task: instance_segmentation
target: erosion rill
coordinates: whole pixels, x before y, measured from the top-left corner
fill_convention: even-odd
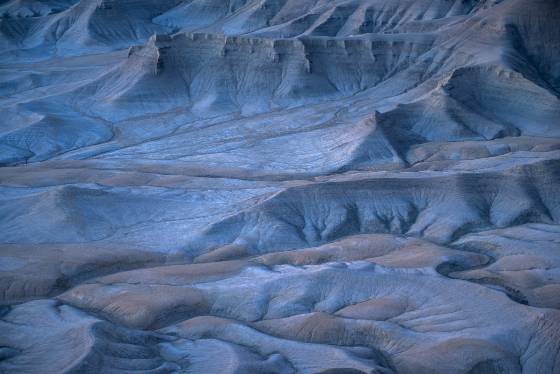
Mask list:
[[[187,373],[202,374],[265,373],[560,374],[560,1],[554,0],[0,0],[0,373]]]

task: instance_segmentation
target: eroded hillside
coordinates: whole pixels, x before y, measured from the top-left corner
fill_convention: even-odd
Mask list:
[[[13,373],[521,373],[555,373],[560,371],[560,23],[560,2],[551,0],[10,0],[0,2],[0,372]]]

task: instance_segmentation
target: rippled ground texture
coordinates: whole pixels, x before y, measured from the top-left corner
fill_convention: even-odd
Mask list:
[[[560,370],[560,2],[551,0],[0,0],[0,373],[389,373],[554,374]]]

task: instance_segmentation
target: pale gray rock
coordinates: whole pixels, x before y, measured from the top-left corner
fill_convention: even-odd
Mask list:
[[[481,251],[494,259],[493,263],[485,268],[452,273],[451,276],[504,288],[511,297],[523,303],[536,306],[559,309],[560,299],[560,288],[558,254],[558,227],[539,224],[532,224],[493,231],[467,235],[455,244],[470,250]]]
[[[0,3],[0,373],[338,373],[553,374],[560,371],[560,6],[557,0],[7,0]]]

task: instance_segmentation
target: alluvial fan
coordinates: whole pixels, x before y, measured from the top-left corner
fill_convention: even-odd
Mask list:
[[[326,373],[560,374],[560,2],[556,0],[4,0],[0,2],[0,373]]]

